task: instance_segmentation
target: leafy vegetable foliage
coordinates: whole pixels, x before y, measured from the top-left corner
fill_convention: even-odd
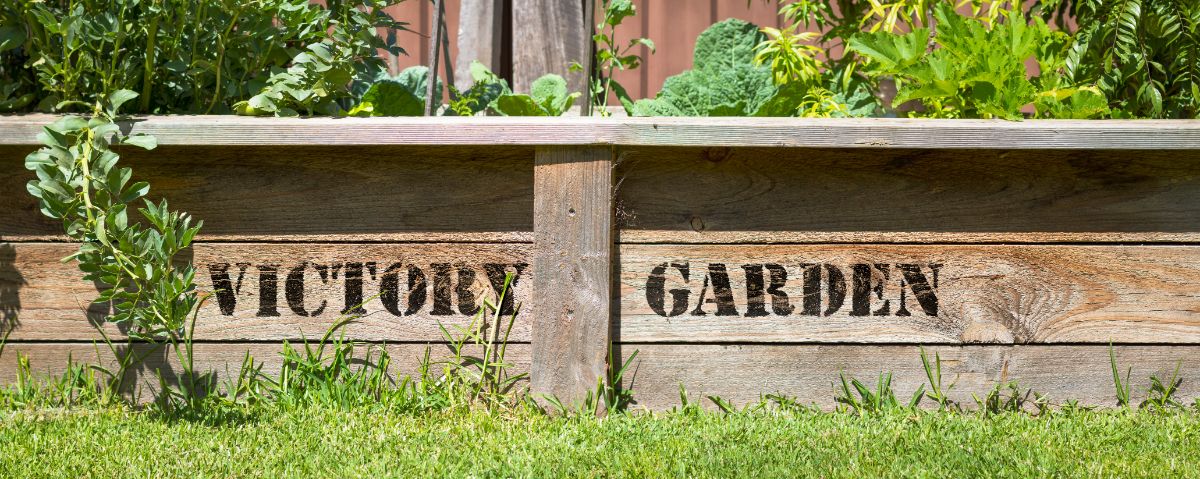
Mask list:
[[[454,99],[440,113],[447,116],[470,116],[488,110],[504,116],[559,116],[566,112],[581,94],[569,92],[566,81],[560,76],[552,74],[543,76],[534,82],[530,94],[518,94],[511,91],[506,81],[496,75],[479,62],[473,62],[471,66],[473,86],[465,92],[455,92]],[[382,80],[371,85],[360,103],[350,110],[349,114],[359,116],[419,116],[424,114],[425,97],[428,83],[428,69],[423,66],[415,66],[407,69],[395,78]],[[439,80],[434,95],[439,98],[442,94],[442,84]]]
[[[1109,100],[1112,107],[1135,117],[1174,118],[1196,118],[1200,113],[1200,2],[1193,0],[1060,0],[1048,2],[1048,11],[1054,11],[1054,7],[1064,6],[1078,22],[1079,27],[1064,63],[1065,74],[1076,83],[1095,83]]]
[[[577,92],[569,92],[567,83],[560,75],[548,74],[536,79],[531,86],[530,94],[503,93],[495,100],[493,107],[500,114],[506,116],[560,116],[567,111],[581,94]]]
[[[172,260],[190,245],[203,222],[193,223],[188,214],[169,210],[166,200],[156,203],[145,199],[150,187],[146,182],[130,182],[133,173],[130,168],[116,166],[120,156],[109,147],[116,144],[152,149],[157,145],[152,136],[124,136],[113,119],[118,109],[138,95],[128,90],[117,90],[106,99],[107,107],[89,119],[67,116],[46,127],[38,138],[45,146],[26,157],[25,166],[39,176],[27,184],[28,192],[38,199],[42,214],[61,221],[68,237],[81,243],[79,251],[67,259],[76,259],[85,279],[107,285],[94,302],[112,304],[112,313],[107,320],[129,327],[131,337],[156,341],[180,339],[189,316],[198,304],[194,281],[195,270],[190,264],[178,265]],[[130,217],[138,199],[145,203],[137,211],[145,221],[145,225]]]
[[[1019,12],[1010,12],[1002,22],[991,23],[957,14],[950,4],[938,4],[934,11],[938,32],[932,41],[938,48],[928,49],[930,31],[922,27],[902,35],[880,32],[859,33],[850,39],[849,48],[871,60],[869,66],[875,75],[889,75],[896,80],[898,89],[893,106],[910,101],[919,101],[923,108],[915,114],[939,117],[970,117],[1023,119],[1022,108],[1033,103],[1037,109],[1035,116],[1085,118],[1100,116],[1107,113],[1103,95],[1093,87],[1069,85],[1061,75],[1063,52],[1068,39],[1065,35],[1051,31],[1040,18],[1030,22]],[[1042,74],[1031,78],[1027,73],[1025,63],[1030,58],[1037,58]]]
[[[458,92],[457,97],[452,100],[443,114],[453,116],[470,116],[486,110],[501,96],[511,92],[510,88],[505,80],[489,70],[486,66],[477,61],[473,61],[470,66],[470,70],[473,82],[472,86],[465,92]]]
[[[874,99],[861,80],[846,70],[830,75],[820,70],[820,64],[807,46],[800,43],[803,39],[783,38],[790,33],[769,29],[770,37],[753,24],[740,20],[730,19],[713,25],[697,38],[692,69],[668,78],[656,98],[636,101],[632,114],[639,116],[844,116],[865,115],[875,110]],[[797,56],[808,57],[796,61]]]
[[[367,84],[383,75],[387,67],[377,52],[404,53],[395,43],[395,31],[406,28],[382,10],[400,0],[332,0],[320,4],[302,0],[197,0],[186,2],[159,0],[100,0],[78,1],[48,0],[7,2],[0,15],[0,111],[90,112],[91,106],[124,87],[140,90],[140,100],[126,111],[141,113],[241,113],[255,114],[330,113],[354,94],[361,94]],[[377,34],[379,27],[390,31],[384,38]]]
[[[414,66],[403,71],[395,77],[381,80],[374,83],[368,88],[360,103],[350,110],[349,114],[359,116],[423,116],[429,76],[428,66]],[[435,87],[434,96],[441,98],[443,83],[439,80]]]
[[[638,68],[642,61],[641,56],[631,52],[638,46],[645,46],[652,54],[655,49],[654,43],[648,38],[631,38],[624,47],[616,40],[616,29],[625,19],[636,15],[636,7],[631,0],[601,0],[605,18],[596,27],[597,32],[592,39],[596,46],[593,75],[589,80],[591,85],[592,104],[597,107],[597,112],[602,116],[609,116],[607,108],[610,95],[614,95],[624,108],[627,114],[632,114],[633,100],[622,85],[613,78],[616,70],[630,70]],[[576,63],[571,69],[582,69]]]
[[[668,78],[656,98],[636,101],[632,109],[633,114],[639,116],[752,116],[780,91],[774,83],[770,68],[754,65],[755,47],[767,38],[754,25],[741,20],[729,19],[709,27],[697,38],[693,60],[693,69]]]

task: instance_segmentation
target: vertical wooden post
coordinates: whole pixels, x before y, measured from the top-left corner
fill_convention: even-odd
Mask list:
[[[577,403],[605,372],[611,313],[612,283],[613,213],[612,190],[613,185],[612,150],[608,147],[539,147],[536,152],[534,186],[534,249],[532,262],[534,270],[531,387],[535,394],[555,395],[566,404]]]
[[[567,79],[570,91],[582,91],[584,78],[580,72],[568,73],[570,62],[584,63],[588,58],[583,27],[583,6],[581,0],[513,0],[513,90],[520,92],[529,92],[533,81],[544,74],[555,73]],[[590,37],[585,39],[590,43]]]
[[[428,73],[426,89],[426,99],[424,111],[424,116],[433,116],[441,102],[441,98],[434,98],[438,79],[439,57],[442,35],[445,35],[442,19],[443,13],[442,4],[443,0],[434,0],[434,6],[430,23],[431,27]]]
[[[583,15],[583,30],[582,32],[585,36],[584,45],[584,49],[586,57],[581,63],[583,67],[583,76],[582,101],[580,106],[581,116],[592,116],[592,102],[591,79],[595,66],[595,58],[594,43],[592,39],[594,35],[595,7],[595,0],[584,0]]]
[[[460,91],[465,91],[473,85],[470,70],[470,62],[477,60],[494,72],[500,72],[502,32],[503,0],[462,0],[457,37],[459,50],[457,64],[455,68],[456,86]]]

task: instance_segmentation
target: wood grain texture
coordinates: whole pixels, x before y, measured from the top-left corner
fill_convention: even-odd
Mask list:
[[[992,343],[1200,343],[1200,246],[846,245],[624,245],[620,247],[620,313],[612,334],[621,341],[726,342]]]
[[[162,147],[149,152],[133,149],[122,150],[122,164],[134,168],[134,180],[151,183],[150,199],[168,198],[172,207],[189,213],[205,222],[200,241],[530,241],[532,237],[532,202],[533,148],[524,148],[266,147]],[[22,157],[32,149],[11,145],[0,149],[0,241],[61,240],[62,225],[40,214],[35,199],[25,191],[25,183],[37,176],[23,167]]]
[[[534,321],[533,340],[534,362],[531,371],[531,387],[534,392],[556,396],[565,403],[578,402],[604,373],[612,304],[612,154],[609,148],[543,148],[538,150],[535,171],[535,238],[533,248],[533,268],[542,272],[535,276],[532,304]]]
[[[713,394],[740,405],[755,402],[764,394],[784,394],[805,403],[832,410],[835,396],[834,383],[842,372],[874,387],[881,372],[892,372],[896,396],[906,401],[920,384],[927,382],[917,346],[811,345],[690,345],[622,344],[621,351],[626,357],[636,350],[638,354],[631,383],[638,406],[659,410],[679,406],[679,384],[683,384],[692,400],[713,407],[705,397]],[[1116,406],[1107,346],[1091,346],[945,346],[925,347],[931,361],[936,353],[941,355],[944,383],[956,383],[949,395],[968,408],[976,408],[971,394],[982,396],[998,384],[1016,380],[1021,387],[1046,395],[1055,406],[1073,398],[1087,405]],[[1166,382],[1178,364],[1183,381],[1177,397],[1187,404],[1200,396],[1200,346],[1117,346],[1115,352],[1120,369],[1130,368],[1134,404],[1144,400],[1152,373]]]
[[[810,245],[624,245],[618,258],[619,287],[612,335],[626,341],[743,342],[980,343],[1200,343],[1200,246]],[[586,363],[591,353],[602,355],[609,315],[602,253],[567,253],[573,244],[560,234],[540,266],[529,244],[293,244],[202,243],[193,252],[201,290],[216,293],[202,307],[196,338],[208,340],[275,340],[318,336],[345,311],[364,316],[346,331],[355,340],[422,341],[440,338],[437,323],[465,325],[485,297],[494,300],[504,272],[518,273],[514,298],[544,322],[549,358],[569,364]],[[93,323],[108,310],[89,303],[99,289],[80,280],[75,266],[58,262],[76,249],[70,244],[0,243],[0,319],[5,329],[14,324],[13,340],[96,339]],[[935,312],[917,296],[913,272],[924,279],[937,303]],[[531,341],[531,319],[523,314],[513,331],[514,341]],[[538,271],[552,271],[551,279],[537,284]],[[548,290],[543,300],[532,295],[539,287]],[[121,332],[110,324],[108,334],[118,336]],[[661,278],[655,294],[652,279]]]
[[[517,274],[512,294],[501,307],[512,311],[515,302],[529,304],[534,277],[528,265],[529,244],[315,244],[203,243],[195,245],[190,257],[197,269],[197,285],[203,294],[213,293],[200,309],[194,336],[199,340],[275,340],[319,337],[341,317],[361,316],[344,330],[349,339],[378,341],[434,341],[442,338],[438,324],[466,326],[486,298],[496,304],[506,271]],[[0,335],[15,325],[11,340],[89,340],[101,337],[92,325],[108,313],[107,305],[91,305],[99,290],[96,285],[82,280],[75,264],[58,261],[78,249],[72,244],[0,243]],[[528,315],[519,316],[510,337],[517,342],[530,340]],[[110,336],[122,337],[120,329],[110,323],[104,327]]]
[[[1018,150],[1023,149],[1111,150],[1200,150],[1200,120],[1035,120],[1016,122],[997,120],[944,120],[869,118],[865,119],[721,118],[444,117],[426,118],[263,118],[227,116],[151,116],[125,122],[128,132],[154,134],[161,145],[252,145],[275,146],[370,145],[448,146],[453,145],[579,145],[733,147],[968,149]],[[38,131],[57,117],[50,115],[0,115],[0,145],[35,145]]]
[[[1028,242],[1200,242],[1200,151],[906,150],[687,148],[625,148],[618,159],[618,240],[627,243]]]
[[[444,18],[445,12],[442,0],[433,0],[433,7],[430,13],[430,39],[428,46],[427,64],[429,73],[435,78],[441,78],[439,66],[444,65],[447,71],[453,71],[453,66],[441,62],[442,53],[441,49],[448,33],[446,31]],[[433,99],[437,85],[437,81],[429,81],[426,86],[424,112],[424,116],[431,116],[440,107],[440,99]]]
[[[584,63],[587,59],[587,42],[591,37],[584,28],[583,5],[580,0],[512,0],[513,47],[513,89],[518,92],[529,92],[532,84],[538,78],[551,72],[567,79],[570,91],[583,91],[583,74],[569,72],[568,67],[573,62]]]
[[[98,364],[112,369],[115,365],[114,357],[104,344],[64,343],[10,343],[0,358],[0,385],[10,385],[16,380],[16,365],[18,354],[28,356],[31,370],[37,379],[44,380],[47,375],[63,374],[70,360],[76,363]],[[263,373],[277,376],[283,363],[280,354],[284,346],[280,343],[195,343],[194,363],[198,371],[215,373],[218,384],[235,379],[247,351],[251,354],[256,364],[261,364]],[[152,347],[143,343],[136,346],[137,355],[148,354],[143,365],[130,371],[125,379],[129,392],[134,393],[142,403],[153,399],[159,388],[158,371],[169,383],[177,383],[181,370],[175,353],[168,349]],[[374,360],[378,358],[378,348],[383,348],[391,357],[389,373],[395,378],[418,376],[421,359],[428,347],[432,361],[443,360],[451,355],[447,345],[442,343],[423,344],[362,344],[355,348],[355,360],[364,359],[369,347]],[[506,360],[512,364],[511,374],[515,375],[529,371],[529,344],[512,344],[506,349]],[[527,387],[527,380],[517,382],[517,389]]]
[[[457,34],[457,53],[455,57],[455,86],[461,91],[465,91],[473,85],[470,69],[471,61],[478,61],[494,72],[501,71],[501,44],[503,36],[502,27],[504,10],[503,6],[504,0],[461,0]]]

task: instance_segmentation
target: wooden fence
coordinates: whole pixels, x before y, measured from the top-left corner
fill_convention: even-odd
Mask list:
[[[511,118],[277,119],[185,116],[133,120],[131,131],[154,134],[162,145],[152,152],[122,151],[125,162],[161,196],[206,222],[192,255],[203,290],[217,293],[202,307],[197,328],[197,364],[225,372],[249,350],[270,369],[279,367],[280,341],[319,336],[342,314],[363,314],[346,332],[355,340],[385,342],[397,358],[397,373],[411,372],[427,344],[436,356],[445,349],[437,324],[464,324],[509,272],[517,275],[512,301],[523,304],[509,351],[521,369],[532,371],[532,390],[577,399],[603,372],[609,341],[621,358],[639,352],[631,385],[640,405],[659,409],[677,404],[680,383],[694,396],[716,395],[741,403],[775,391],[829,406],[838,372],[869,379],[891,370],[901,394],[924,382],[917,346],[939,353],[959,400],[1011,379],[1055,399],[1113,404],[1108,344],[1139,387],[1182,366],[1184,397],[1196,397],[1200,380],[1200,123],[1185,121],[1048,121],[826,120],[718,118],[660,119]],[[77,249],[60,235],[61,225],[42,216],[23,186],[32,176],[21,164],[46,116],[0,117],[0,326],[13,331],[0,365],[0,384],[13,381],[18,350],[40,371],[60,371],[67,359],[97,361],[96,328],[106,309],[90,304],[98,286],[81,281],[75,265],[58,261]],[[172,366],[170,353],[152,356],[138,374]]]

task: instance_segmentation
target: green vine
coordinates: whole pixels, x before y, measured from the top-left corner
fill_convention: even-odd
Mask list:
[[[28,192],[37,198],[42,214],[61,221],[66,236],[80,243],[79,250],[63,261],[75,260],[86,279],[105,286],[93,302],[110,304],[113,312],[106,320],[128,329],[129,339],[176,345],[191,338],[186,326],[200,302],[194,282],[195,270],[192,265],[176,262],[176,256],[190,246],[203,222],[194,223],[188,214],[170,210],[165,200],[158,203],[145,199],[150,187],[146,182],[131,182],[133,173],[130,167],[118,167],[119,155],[111,147],[123,145],[154,149],[157,141],[150,135],[123,135],[116,120],[118,108],[138,95],[130,90],[118,90],[96,106],[92,117],[67,116],[45,127],[38,139],[44,146],[26,157],[25,167],[36,172],[38,178],[27,183]],[[130,210],[140,201],[144,207],[136,209],[145,223],[130,218]],[[116,375],[119,382],[124,368],[135,361],[123,356],[118,358],[122,368]],[[190,373],[190,364],[184,363],[185,373]]]

